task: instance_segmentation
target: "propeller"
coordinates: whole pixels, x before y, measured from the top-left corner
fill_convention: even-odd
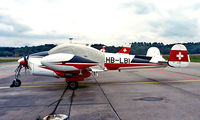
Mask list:
[[[23,66],[25,69],[25,75],[28,68],[29,70],[28,63],[29,55],[25,56],[24,55],[24,60],[25,64]]]
[[[26,56],[24,54],[24,62],[27,63],[28,62]]]

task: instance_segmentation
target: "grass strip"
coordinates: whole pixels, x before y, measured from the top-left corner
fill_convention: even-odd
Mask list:
[[[5,62],[10,62],[19,61],[17,60],[21,57],[0,57],[0,63]]]

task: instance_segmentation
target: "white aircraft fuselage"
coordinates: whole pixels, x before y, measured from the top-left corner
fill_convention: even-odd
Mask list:
[[[73,44],[63,44],[56,47],[48,51],[32,54],[28,57],[25,57],[18,60],[19,64],[18,69],[17,67],[18,73],[17,71],[16,79],[18,78],[18,74],[22,67],[28,68],[33,75],[37,75],[55,77],[61,77],[66,78],[66,81],[72,83],[79,81],[83,81],[87,77],[91,76],[91,72],[105,71],[112,70],[135,69],[161,67],[166,67],[169,63],[169,65],[177,67],[185,66],[189,63],[189,58],[187,55],[187,49],[182,45],[175,45],[174,50],[172,48],[172,55],[170,52],[171,58],[170,56],[170,61],[166,61],[160,54],[160,50],[155,47],[151,48],[147,51],[147,55],[138,56],[136,55],[110,53],[102,52],[94,48],[88,46]],[[15,79],[12,85],[14,85]]]

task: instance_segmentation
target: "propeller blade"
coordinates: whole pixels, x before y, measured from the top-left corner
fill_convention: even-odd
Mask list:
[[[24,60],[27,64],[27,60],[25,54],[24,56]]]
[[[29,54],[28,54],[26,59],[28,60],[29,58]]]

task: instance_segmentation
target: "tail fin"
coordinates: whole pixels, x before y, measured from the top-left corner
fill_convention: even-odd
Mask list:
[[[168,62],[169,66],[174,67],[184,67],[188,66],[190,61],[189,56],[187,52],[187,48],[183,45],[181,44],[177,44],[175,45],[171,48],[171,52],[170,53]]]
[[[105,53],[106,49],[106,46],[102,46],[102,49],[101,47],[100,51]]]
[[[129,54],[131,49],[130,47],[122,47],[120,51],[117,53],[128,54]]]

